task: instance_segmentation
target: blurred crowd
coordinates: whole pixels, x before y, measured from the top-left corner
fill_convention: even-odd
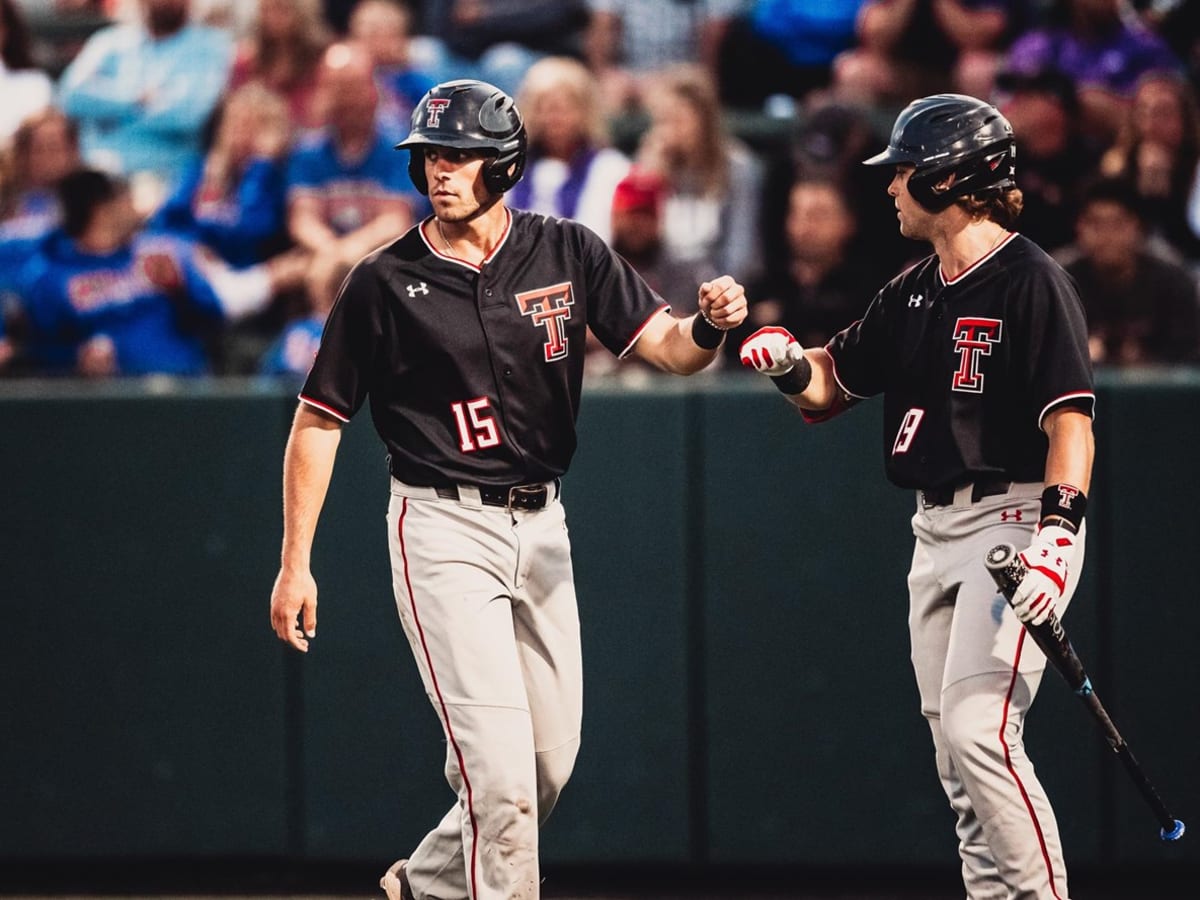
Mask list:
[[[1110,366],[1200,363],[1200,3],[1187,0],[262,0],[0,0],[0,373],[6,375],[305,374],[340,282],[355,261],[429,213],[392,144],[406,134],[412,108],[431,85],[454,77],[482,78],[515,95],[531,140],[526,175],[507,198],[511,207],[578,219],[626,257],[680,314],[694,311],[699,283],[726,271],[745,284],[753,306],[745,330],[781,323],[811,347],[858,317],[881,284],[928,250],[899,237],[886,185],[891,175],[859,164],[883,144],[896,111],[915,97],[947,90],[995,102],[1014,125],[1024,209],[1017,228],[1054,254],[1078,282],[1088,315],[1093,362]],[[614,361],[589,352],[588,372],[606,372]]]

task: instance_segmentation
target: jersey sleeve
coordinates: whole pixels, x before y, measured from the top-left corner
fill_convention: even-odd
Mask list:
[[[588,275],[587,323],[601,343],[618,358],[624,358],[632,351],[646,324],[655,315],[670,308],[668,302],[650,288],[632,266],[589,230],[575,226],[582,240]]]
[[[360,409],[369,392],[372,372],[381,349],[384,305],[377,275],[370,263],[361,263],[352,270],[345,282],[325,324],[318,350],[299,396],[301,401],[346,422]]]
[[[886,331],[887,324],[885,287],[872,301],[862,318],[833,336],[825,348],[833,363],[834,377],[845,402],[864,400],[882,392],[886,389],[886,363],[889,353]]]
[[[1028,304],[1027,344],[1029,356],[1023,369],[1028,373],[1028,394],[1031,399],[1031,412],[1040,428],[1047,414],[1059,406],[1070,405],[1094,416],[1095,399],[1093,376],[1088,346],[1086,318],[1075,284],[1066,272],[1052,265],[1036,269],[1022,291]]]

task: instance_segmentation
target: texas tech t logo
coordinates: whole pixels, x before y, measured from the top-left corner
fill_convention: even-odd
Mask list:
[[[439,127],[441,115],[451,102],[449,98],[430,98],[426,104],[427,115],[426,122],[426,127],[433,128]]]
[[[981,358],[991,354],[993,344],[998,344],[1001,339],[1002,321],[998,319],[970,317],[961,317],[956,321],[953,333],[955,351],[958,355],[958,367],[953,377],[952,388],[956,391],[972,393],[983,393],[984,376],[980,371]]]
[[[571,316],[571,307],[574,303],[571,282],[566,282],[549,287],[518,293],[516,297],[522,315],[531,317],[535,326],[544,326],[547,333],[547,340],[544,346],[544,356],[546,363],[566,358],[568,351],[565,323]]]

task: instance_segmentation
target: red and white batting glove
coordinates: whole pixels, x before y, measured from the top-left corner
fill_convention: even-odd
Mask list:
[[[1023,623],[1036,626],[1043,623],[1055,609],[1055,604],[1064,594],[1068,577],[1068,563],[1074,552],[1076,535],[1061,526],[1041,526],[1029,546],[1018,555],[1027,573],[1014,591],[1011,603],[1015,613]]]
[[[776,377],[788,373],[805,355],[801,346],[787,329],[773,326],[761,328],[744,340],[740,348],[739,356],[742,364],[768,376]]]

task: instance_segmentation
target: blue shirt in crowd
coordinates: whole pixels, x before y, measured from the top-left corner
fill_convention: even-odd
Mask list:
[[[322,219],[339,235],[347,234],[362,227],[380,214],[385,201],[406,200],[412,208],[414,220],[425,212],[427,200],[413,188],[407,172],[407,158],[393,149],[393,142],[382,134],[378,134],[369,152],[361,160],[344,160],[339,157],[332,139],[327,133],[317,132],[302,139],[290,158],[287,175],[288,200],[300,194],[316,197],[322,205]]]
[[[199,331],[204,322],[222,320],[222,306],[201,272],[195,247],[163,235],[145,234],[135,237],[130,244],[109,254],[87,253],[62,231],[50,234],[21,272],[20,282],[31,327],[31,351],[36,364],[47,370],[73,369],[80,344],[94,337],[104,335],[113,341],[119,374],[201,374],[209,368]],[[151,280],[148,269],[155,256],[169,257],[181,279],[179,291],[168,291]]]
[[[201,150],[201,133],[225,86],[232,59],[232,42],[221,30],[189,24],[173,35],[155,40],[140,23],[107,27],[93,34],[61,76],[59,101],[65,112],[80,123],[83,154],[92,165],[126,174],[149,171],[157,174],[172,187],[192,158]]]
[[[286,236],[285,179],[283,165],[260,157],[247,165],[234,189],[220,196],[208,195],[203,188],[204,160],[194,162],[185,173],[177,189],[155,216],[153,226],[194,240],[207,246],[234,268],[244,268],[264,261],[284,246]]]

